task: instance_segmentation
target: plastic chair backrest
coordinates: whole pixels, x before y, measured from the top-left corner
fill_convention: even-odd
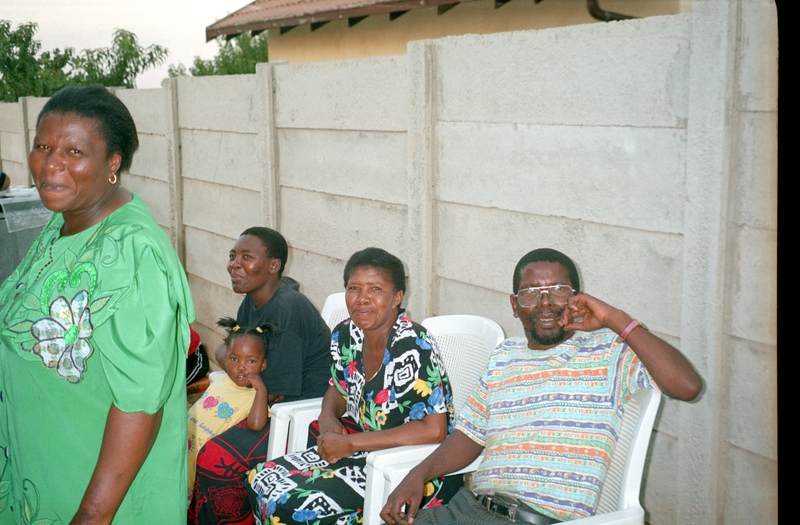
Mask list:
[[[458,414],[485,369],[491,353],[504,338],[503,329],[495,322],[485,317],[470,315],[447,315],[427,318],[420,323],[430,331],[444,362],[444,366],[450,380],[453,396],[454,414]]]
[[[341,292],[337,293],[334,293],[328,296],[322,309],[321,316],[331,330],[341,322],[349,317],[349,312],[348,312],[345,300],[345,292]]]
[[[654,423],[661,399],[661,392],[651,389],[642,389],[626,403],[619,436],[601,492],[596,511],[599,515],[639,505],[639,496],[645,460]]]

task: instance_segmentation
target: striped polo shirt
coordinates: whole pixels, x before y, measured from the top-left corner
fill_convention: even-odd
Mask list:
[[[593,515],[605,475],[618,437],[625,403],[641,388],[656,388],[655,383],[630,347],[611,330],[604,329],[592,332],[577,332],[564,343],[545,351],[529,349],[525,338],[506,339],[492,354],[487,368],[457,419],[456,428],[485,448],[486,456],[472,479],[475,493],[506,493],[527,502],[543,514],[562,520],[574,519]]]

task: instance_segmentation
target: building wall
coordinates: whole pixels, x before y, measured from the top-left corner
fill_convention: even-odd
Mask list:
[[[777,523],[776,305],[777,157],[777,28],[775,4],[761,0],[695,2],[692,13],[623,22],[411,42],[405,55],[309,64],[262,64],[255,75],[170,79],[162,89],[118,91],[138,121],[142,147],[124,183],[144,197],[184,260],[197,310],[197,329],[212,348],[221,340],[214,321],[235,312],[241,298],[230,290],[225,258],[240,232],[250,225],[268,225],[283,231],[291,247],[287,271],[319,308],[328,294],[342,290],[342,267],[352,252],[374,244],[403,258],[410,276],[405,305],[414,319],[436,314],[475,313],[497,320],[509,335],[523,335],[508,306],[513,264],[531,248],[551,245],[577,260],[585,290],[634,315],[689,356],[706,382],[701,399],[691,404],[665,400],[656,428],[642,497],[651,523]],[[32,130],[31,114],[21,123],[23,109],[40,108],[42,99],[25,99],[18,104],[0,104],[0,156],[5,166],[23,163],[22,138]]]
[[[405,54],[407,44],[411,41],[469,34],[484,34],[598,23],[589,13],[584,0],[549,0],[539,3],[532,0],[515,0],[496,8],[494,0],[470,0],[458,4],[440,15],[437,6],[412,10],[391,21],[389,14],[369,16],[351,27],[346,19],[332,21],[315,30],[308,24],[298,26],[282,34],[277,28],[268,32],[270,60],[297,63]],[[685,0],[604,0],[601,5],[604,10],[640,17],[676,14],[690,10],[690,3]]]

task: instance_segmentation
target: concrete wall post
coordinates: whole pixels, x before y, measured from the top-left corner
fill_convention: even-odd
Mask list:
[[[161,83],[164,95],[165,131],[167,146],[167,165],[170,205],[170,239],[181,261],[185,266],[186,258],[185,233],[183,221],[183,183],[181,153],[181,135],[178,117],[178,78],[168,78]]]
[[[434,244],[434,212],[433,178],[434,140],[433,126],[435,109],[433,82],[434,72],[433,47],[430,41],[409,42],[407,58],[408,86],[410,90],[409,101],[407,143],[408,151],[408,229],[407,260],[409,276],[413,276],[409,283],[409,299],[406,306],[411,314],[419,320],[432,315],[435,310],[434,300],[436,296],[433,272]]]
[[[275,63],[263,63],[256,66],[256,94],[255,98],[258,113],[261,117],[258,123],[258,151],[259,165],[264,171],[261,181],[262,224],[280,231],[279,220],[280,216],[279,201],[278,162],[276,143],[276,134],[274,105],[275,91],[274,75]]]
[[[28,123],[28,97],[20,97],[18,101],[20,108],[20,115],[21,119],[20,124],[20,131],[22,135],[22,139],[21,143],[23,147],[21,158],[26,160],[30,151],[30,145],[31,141]],[[33,182],[30,170],[27,169],[27,163],[24,161],[24,171],[26,174],[27,186],[32,186]]]
[[[686,171],[685,189],[687,198],[684,210],[684,246],[681,321],[681,348],[697,368],[705,382],[705,391],[699,403],[679,405],[679,435],[677,457],[681,458],[676,477],[681,504],[677,509],[677,521],[683,523],[714,523],[720,515],[722,484],[720,450],[725,404],[723,397],[724,327],[725,253],[731,144],[730,115],[731,111],[738,2],[713,0],[693,3],[690,43],[689,69]]]

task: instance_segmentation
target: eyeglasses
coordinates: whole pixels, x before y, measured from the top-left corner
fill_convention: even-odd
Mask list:
[[[542,287],[533,287],[520,290],[515,296],[519,305],[528,308],[537,306],[540,302],[543,294],[547,292],[549,301],[557,305],[561,305],[566,304],[569,298],[576,293],[574,289],[569,286],[559,284],[557,285]]]

